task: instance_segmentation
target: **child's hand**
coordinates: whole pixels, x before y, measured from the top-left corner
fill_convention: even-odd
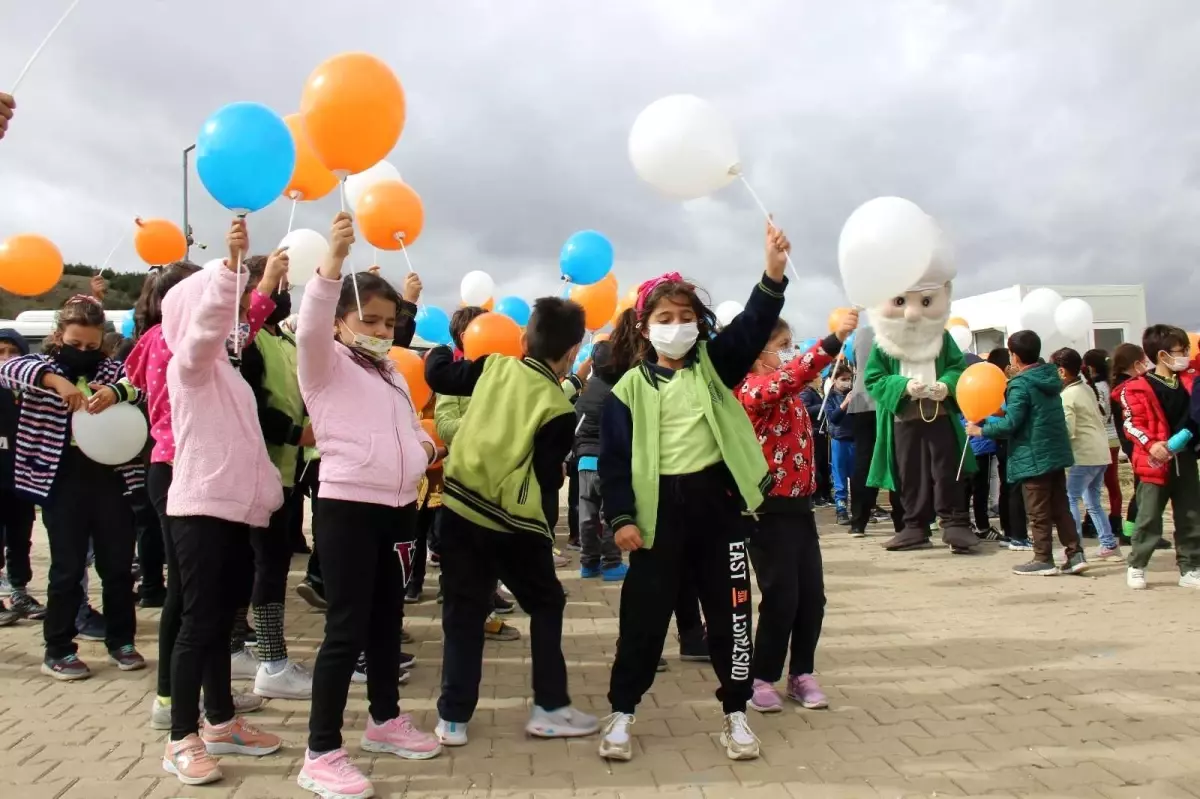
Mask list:
[[[102,412],[116,403],[119,398],[116,392],[112,387],[97,383],[89,383],[89,387],[95,392],[87,401],[87,410],[89,414],[94,414]]]
[[[311,425],[308,425],[303,428],[298,444],[301,447],[309,447],[316,446],[314,431]]]
[[[335,259],[342,260],[348,257],[352,246],[355,242],[355,237],[352,219],[349,213],[342,211],[334,219],[331,227],[330,244],[330,253]]]
[[[840,406],[841,410],[845,411],[850,403],[853,395],[853,391],[847,393],[845,397]]]
[[[54,391],[67,406],[68,410],[72,412],[79,410],[86,404],[87,399],[75,384],[63,377],[49,372],[42,380],[43,387]]]
[[[90,281],[90,288],[92,295],[98,300],[102,301],[107,293],[109,288],[109,282],[98,275],[92,277]]]
[[[614,534],[614,541],[621,551],[634,551],[640,549],[643,545],[643,540],[641,536],[640,531],[635,525],[626,525]]]
[[[264,270],[263,276],[258,286],[259,293],[269,297],[283,286],[288,273],[290,263],[286,247],[281,247],[272,252],[268,257]]]
[[[437,451],[433,444],[427,441],[422,441],[422,446],[427,455],[427,463],[431,464],[437,460]]]
[[[421,280],[416,272],[410,272],[406,276],[404,281],[402,295],[404,300],[412,304],[416,304],[419,300],[423,287]]]
[[[3,139],[8,128],[9,122],[13,117],[16,104],[14,98],[10,95],[6,93],[0,92],[0,139]]]
[[[1163,442],[1156,442],[1149,447],[1150,455],[1155,459],[1161,462],[1166,462],[1172,459],[1173,456],[1168,446]]]
[[[774,226],[772,222],[768,219],[766,235],[766,272],[772,280],[779,281],[783,279],[788,260],[788,254],[790,250],[790,243],[783,231]]]
[[[851,308],[842,315],[841,322],[835,334],[839,340],[844,342],[857,327],[859,319],[859,313],[857,309]]]
[[[229,255],[224,265],[231,271],[237,273],[242,259],[249,249],[248,233],[244,217],[237,217],[232,222],[226,237],[226,241]]]
[[[974,437],[983,437],[983,432],[981,426],[974,423],[968,423],[965,428],[967,435]]]

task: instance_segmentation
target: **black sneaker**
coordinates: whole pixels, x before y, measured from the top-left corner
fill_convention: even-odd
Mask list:
[[[983,530],[976,530],[975,534],[981,541],[992,542],[998,542],[1006,540],[1002,533],[989,525],[989,527]]]
[[[86,679],[92,675],[87,665],[74,654],[71,654],[61,658],[45,658],[40,670],[44,674],[60,681],[73,681]]]
[[[15,611],[10,610],[5,606],[2,600],[0,600],[0,627],[6,627],[15,624],[22,616]]]
[[[849,530],[850,537],[855,538],[865,538],[867,535],[865,529],[858,527],[852,525]]]
[[[1084,573],[1089,567],[1083,552],[1079,551],[1068,559],[1062,570],[1065,573],[1076,575]]]
[[[500,592],[496,592],[493,597],[494,609],[494,613],[505,615],[513,613],[515,608],[515,604],[503,597]]]
[[[836,511],[836,524],[843,526],[849,526],[851,522],[848,512],[842,508]]]
[[[109,658],[111,662],[118,666],[121,671],[134,671],[146,668],[146,661],[133,645],[125,645],[114,650],[109,650]]]
[[[161,608],[165,605],[166,593],[165,588],[157,588],[159,589],[142,590],[139,595],[138,606],[144,609],[157,608]]]
[[[364,684],[367,682],[367,665],[365,653],[360,653],[355,665],[355,668],[351,678],[353,683]],[[402,657],[402,667],[399,673],[398,684],[403,685],[407,683],[411,677],[410,672],[403,667],[403,655]]]
[[[422,598],[421,594],[422,594],[421,590],[409,588],[406,592],[404,600],[404,604],[419,604]]]
[[[312,607],[319,610],[325,610],[328,606],[323,594],[323,587],[306,579],[297,585],[296,590],[297,594],[308,604]]]
[[[1155,547],[1156,550],[1169,550],[1173,548],[1171,542],[1164,538],[1161,538],[1157,543]]]
[[[668,670],[668,664],[665,658],[660,657],[656,668],[656,672],[664,672]]]
[[[872,510],[871,517],[871,522],[876,523],[887,521],[890,521],[892,517],[890,512],[877,507]]]
[[[12,604],[12,611],[18,614],[22,618],[33,620],[44,620],[46,613],[46,608],[35,598],[22,590],[14,590],[11,596]]]
[[[417,661],[416,656],[401,651],[399,663],[401,670],[406,671],[410,670],[416,665]]]
[[[430,551],[428,558],[428,565],[433,568],[440,568],[440,555],[436,552]]]
[[[1082,538],[1095,539],[1099,537],[1093,521],[1089,515],[1085,515],[1080,531]]]
[[[1012,570],[1014,574],[1024,576],[1055,576],[1061,573],[1055,564],[1036,561],[1032,561],[1015,567]]]
[[[683,633],[678,636],[680,647],[680,660],[687,662],[710,662],[710,657],[705,628],[701,627]]]
[[[406,644],[410,644],[414,642],[414,639],[411,633],[406,629],[402,628],[400,636],[401,642]]]
[[[87,611],[87,615],[82,624],[77,627],[77,637],[83,640],[104,642],[106,635],[106,623],[103,615],[99,612],[89,607]],[[66,679],[80,679],[79,677]]]

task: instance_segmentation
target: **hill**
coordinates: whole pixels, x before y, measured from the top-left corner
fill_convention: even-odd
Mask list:
[[[96,271],[95,267],[81,264],[65,265],[63,278],[50,292],[34,297],[22,297],[0,290],[0,319],[13,319],[21,312],[28,310],[57,310],[72,296],[78,294],[90,294],[90,280]],[[141,291],[145,273],[109,273],[105,276],[109,283],[109,290],[104,301],[104,308],[112,310],[122,310],[132,308]]]

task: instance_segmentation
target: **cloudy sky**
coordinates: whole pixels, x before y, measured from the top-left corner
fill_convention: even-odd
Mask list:
[[[406,88],[409,120],[391,159],[425,200],[426,231],[410,252],[432,303],[453,306],[462,274],[474,268],[491,272],[503,293],[532,297],[557,290],[559,247],[573,230],[598,228],[613,240],[622,289],[666,269],[677,269],[704,284],[715,302],[744,298],[761,268],[762,218],[740,185],[686,206],[659,197],[634,176],[626,151],[628,130],[640,109],[663,95],[687,91],[713,100],[733,122],[749,179],[791,236],[802,280],[790,290],[786,316],[815,333],[832,307],[844,301],[835,265],[840,224],[859,203],[878,195],[905,195],[939,219],[957,246],[960,297],[1021,282],[1146,283],[1150,317],[1197,327],[1195,254],[1200,243],[1200,102],[1200,11],[1195,0],[846,0],[836,3],[805,0],[664,0],[449,2],[342,0],[84,0],[18,91],[18,117],[0,149],[0,236],[37,231],[56,240],[68,261],[100,262],[137,215],[181,218],[181,155],[209,113],[228,102],[257,99],[283,114],[296,111],[306,76],[322,59],[346,50],[366,50],[391,63]],[[68,0],[0,0],[0,86],[7,87]],[[198,241],[219,245],[228,216],[193,180],[191,219]],[[268,251],[286,231],[289,206],[282,200],[250,220],[253,248]],[[296,225],[325,230],[338,202],[334,196],[299,208]],[[116,254],[119,269],[139,268],[131,245]],[[399,253],[381,256],[385,269],[397,276],[404,268]],[[354,259],[365,267],[371,256],[364,246]]]

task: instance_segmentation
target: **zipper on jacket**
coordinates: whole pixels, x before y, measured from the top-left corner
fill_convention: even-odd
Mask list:
[[[523,480],[518,496],[518,504],[525,504],[528,498],[531,476],[531,472],[527,472]]]

